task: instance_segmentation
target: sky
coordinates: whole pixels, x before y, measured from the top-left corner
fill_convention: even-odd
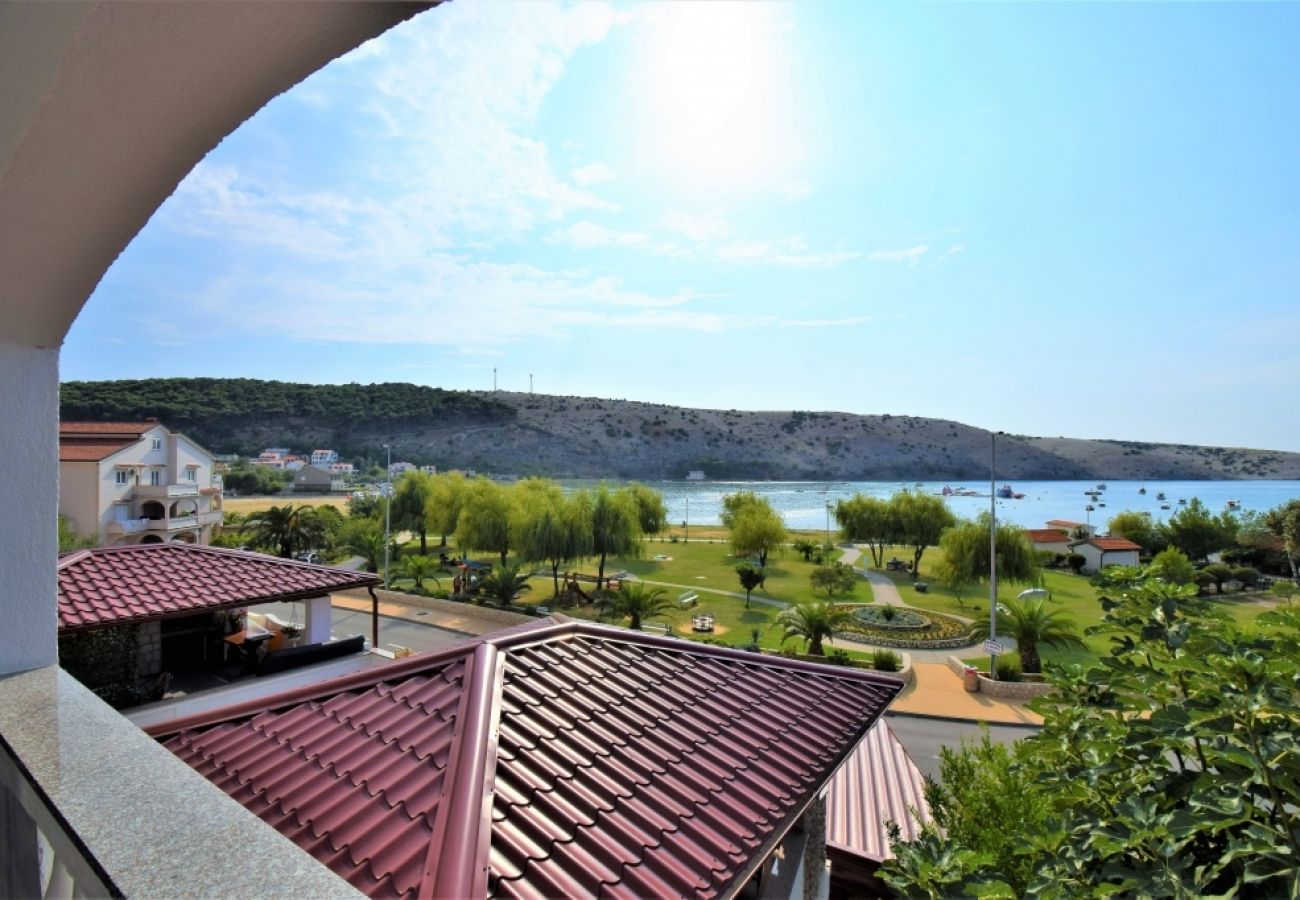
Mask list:
[[[1019,434],[1164,441],[1300,450],[1300,53],[1300,4],[1226,4],[508,3],[445,3],[335,61],[263,108],[200,162],[111,268],[69,334],[62,356],[63,379],[234,376],[318,383],[407,381],[459,390],[520,390],[719,408],[833,410],[937,417]]]

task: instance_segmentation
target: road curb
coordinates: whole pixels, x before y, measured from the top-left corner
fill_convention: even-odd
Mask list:
[[[895,710],[886,710],[885,716],[893,716],[909,718],[925,719],[965,724],[983,724],[1037,731],[1043,728],[1043,724],[998,721],[986,719],[978,719],[929,713]]]

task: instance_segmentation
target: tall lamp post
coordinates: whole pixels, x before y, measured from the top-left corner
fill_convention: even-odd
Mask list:
[[[382,447],[387,451],[387,463],[385,473],[384,493],[386,501],[385,506],[384,570],[384,586],[386,590],[389,586],[389,573],[391,540],[390,536],[391,530],[391,503],[393,487],[391,477],[391,446],[385,442]]]
[[[685,517],[683,522],[685,533],[685,542],[689,544],[689,497],[685,497]]]
[[[826,542],[828,547],[832,546],[830,522],[832,507],[831,503],[828,500],[825,505],[826,511],[826,527],[827,537]]]
[[[990,644],[995,644],[997,636],[996,627],[997,617],[996,537],[996,437],[1004,432],[990,432],[991,443],[990,448],[990,583]],[[990,651],[990,678],[996,680],[996,653]]]

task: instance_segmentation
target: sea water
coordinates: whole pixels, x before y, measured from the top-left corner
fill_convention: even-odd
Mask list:
[[[1239,510],[1265,511],[1300,496],[1300,481],[1110,481],[1095,499],[1084,492],[1100,490],[1100,481],[998,481],[998,487],[1009,483],[1013,491],[1024,495],[1023,499],[996,499],[998,518],[1028,528],[1043,527],[1048,520],[1057,519],[1095,525],[1104,533],[1109,519],[1123,511],[1149,512],[1154,520],[1165,520],[1182,506],[1179,501],[1199,498],[1214,514],[1226,509],[1230,500],[1239,504]],[[696,482],[664,481],[646,483],[664,495],[671,524],[719,525],[723,496],[740,491],[752,491],[768,499],[790,528],[807,529],[835,528],[833,516],[826,508],[857,493],[885,498],[903,489],[941,496],[945,485],[955,491],[972,491],[980,496],[949,496],[944,499],[957,516],[971,519],[990,508],[990,486],[988,481],[912,482],[815,482],[719,481]],[[1156,499],[1163,491],[1166,500]]]

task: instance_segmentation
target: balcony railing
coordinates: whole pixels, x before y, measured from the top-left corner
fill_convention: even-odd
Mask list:
[[[133,493],[136,499],[173,498],[198,496],[200,487],[196,484],[147,485],[137,484],[134,488]]]
[[[137,519],[115,520],[111,521],[107,527],[108,532],[112,534],[121,534],[123,535],[140,533],[149,530],[151,521],[147,518],[135,518]]]
[[[203,526],[210,525],[220,525],[223,521],[223,512],[219,510],[198,513],[198,523]]]
[[[198,514],[147,520],[151,531],[168,531],[199,527],[199,521]]]

